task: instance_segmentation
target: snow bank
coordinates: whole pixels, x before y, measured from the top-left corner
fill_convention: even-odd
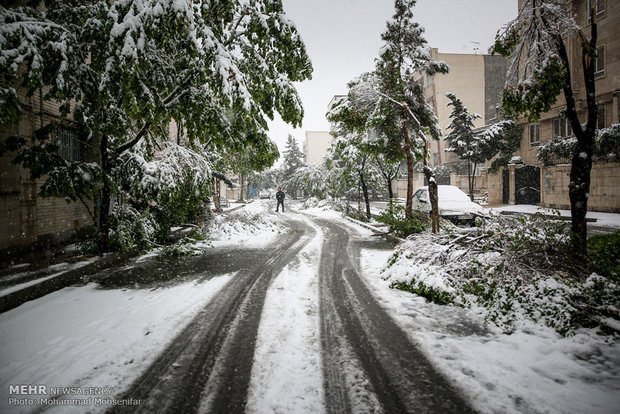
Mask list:
[[[525,412],[598,413],[614,413],[620,405],[620,345],[616,342],[608,343],[592,331],[583,329],[571,337],[561,337],[553,329],[530,323],[511,335],[504,335],[498,328],[484,327],[483,316],[478,308],[466,309],[437,305],[411,293],[389,288],[391,282],[382,278],[381,273],[391,255],[392,251],[363,250],[361,257],[361,267],[366,280],[378,301],[395,319],[401,327],[438,367],[470,400],[477,411],[484,412],[521,413]]]
[[[230,279],[233,275],[223,275],[201,283],[191,282],[154,290],[103,290],[92,284],[82,287],[69,287],[53,293],[0,315],[0,400],[5,409],[8,399],[9,385],[20,384],[43,384],[49,387],[100,387],[110,389],[111,394],[102,397],[114,397],[122,393],[156,357],[159,352],[185,325]],[[85,407],[74,406],[52,408],[51,412],[83,412]],[[10,407],[11,412],[30,412],[33,408],[21,407]],[[88,407],[91,412],[105,411],[106,406]],[[67,398],[87,398],[82,395],[68,395]],[[44,394],[36,398],[46,398]]]

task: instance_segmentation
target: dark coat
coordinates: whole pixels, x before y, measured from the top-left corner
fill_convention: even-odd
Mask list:
[[[285,197],[285,195],[283,191],[278,191],[276,194],[276,198],[278,202],[283,202]]]

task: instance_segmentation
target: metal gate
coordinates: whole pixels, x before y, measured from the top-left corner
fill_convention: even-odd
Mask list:
[[[535,166],[530,166],[528,165],[515,170],[515,204],[530,204],[535,205],[540,203],[540,168]]]
[[[509,204],[510,200],[510,181],[509,179],[510,173],[508,169],[504,169],[502,173],[502,203],[505,204]]]

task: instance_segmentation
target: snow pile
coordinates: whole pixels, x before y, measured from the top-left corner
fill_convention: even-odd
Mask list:
[[[278,217],[270,207],[270,201],[255,201],[244,206],[244,207],[226,214],[221,214],[215,215],[207,230],[206,240],[202,243],[198,243],[196,247],[202,247],[206,246],[219,247],[234,245],[248,247],[262,247],[276,239],[278,235],[286,231],[286,227],[282,225]]]
[[[385,280],[382,272],[391,256],[391,251],[364,250],[360,256],[362,273],[379,303],[386,309],[411,339],[428,357],[469,399],[477,412],[490,413],[596,413],[603,414],[615,412],[620,404],[620,345],[617,341],[609,343],[609,338],[597,335],[593,330],[581,329],[572,336],[563,337],[550,328],[537,324],[524,322],[521,327],[510,335],[506,335],[492,325],[484,326],[484,316],[480,307],[465,308],[442,306],[406,292],[390,288],[391,280]]]
[[[317,212],[324,211],[332,210],[337,211],[345,211],[345,206],[341,200],[329,197],[325,199],[319,199],[316,197],[309,197],[300,207],[301,210],[313,210]]]
[[[620,318],[620,286],[613,277],[607,278],[594,274],[588,276],[580,263],[569,260],[568,237],[563,229],[565,223],[544,219],[540,215],[526,218],[500,217],[489,220],[484,227],[466,230],[451,229],[455,233],[433,234],[427,232],[412,236],[397,248],[382,276],[390,282],[392,287],[412,292],[439,304],[451,304],[464,307],[480,307],[487,323],[492,323],[510,333],[532,322],[553,328],[562,335],[571,335],[580,327],[599,327],[601,332],[614,334]]]

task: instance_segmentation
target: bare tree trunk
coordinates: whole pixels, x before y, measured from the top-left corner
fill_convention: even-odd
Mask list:
[[[364,171],[366,161],[364,160],[362,163],[362,167],[360,171],[360,181],[364,198],[365,202],[366,210],[366,216],[369,221],[371,218],[371,214],[369,201],[368,188],[367,184],[365,183],[363,171]]]
[[[412,205],[413,189],[413,156],[411,152],[411,143],[408,130],[408,118],[407,107],[406,103],[403,103],[403,118],[404,122],[403,124],[405,144],[405,148],[407,163],[407,190],[406,201],[405,216],[409,219],[413,217]]]
[[[220,194],[221,190],[221,183],[219,179],[215,178],[214,179],[213,183],[214,193],[213,198],[214,202],[214,206],[216,211],[220,211],[221,209],[221,198]]]
[[[573,153],[570,173],[569,196],[571,207],[571,236],[573,251],[577,256],[587,256],[587,224],[586,219],[588,200],[590,189],[592,160],[598,112],[598,108],[595,98],[594,62],[597,40],[596,12],[593,7],[589,13],[592,17],[591,32],[591,38],[589,43],[581,32],[582,65],[586,92],[586,98],[588,113],[588,118],[584,130],[578,116],[571,82],[570,63],[564,42],[558,35],[557,42],[559,55],[564,67],[564,83],[563,87],[566,104],[566,115],[577,140],[577,144]]]
[[[245,190],[245,178],[243,174],[240,174],[240,189],[239,200],[237,201],[244,202],[244,194],[243,194]]]
[[[109,243],[109,216],[111,200],[111,188],[108,175],[111,169],[108,151],[108,138],[105,134],[100,141],[100,150],[101,164],[103,172],[103,187],[101,191],[101,202],[99,216],[97,243],[100,256],[101,255],[108,251]]]

